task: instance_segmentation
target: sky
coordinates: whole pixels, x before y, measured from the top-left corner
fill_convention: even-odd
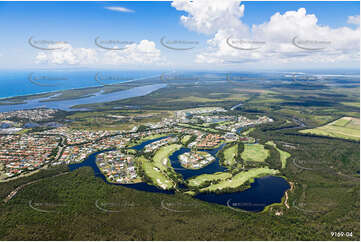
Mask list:
[[[0,69],[25,69],[29,68],[50,69],[96,69],[100,68],[125,70],[129,69],[196,70],[236,70],[309,69],[359,69],[360,35],[360,2],[268,2],[229,0],[176,0],[172,2],[0,2]]]

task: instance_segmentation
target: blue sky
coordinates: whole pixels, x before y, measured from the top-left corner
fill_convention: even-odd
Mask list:
[[[216,39],[217,34],[229,32],[235,35],[243,35],[227,26],[215,26],[213,33],[202,33],[202,29],[195,29],[182,22],[181,15],[188,16],[189,12],[176,9],[170,2],[23,2],[0,2],[0,28],[2,32],[0,39],[0,69],[45,68],[108,68],[113,69],[142,68],[147,69],[158,68],[162,69],[173,68],[194,69],[221,68],[241,68],[236,65],[220,65],[216,60],[211,63],[201,62],[199,57],[208,51],[207,41]],[[271,17],[278,12],[282,15],[289,11],[297,11],[301,8],[305,8],[308,14],[314,14],[317,18],[317,25],[321,27],[327,26],[332,29],[346,27],[353,31],[350,35],[354,36],[353,32],[358,31],[360,25],[349,23],[350,16],[359,16],[359,2],[241,2],[244,6],[244,16],[240,18],[240,22],[250,28],[254,25],[259,25],[269,22]],[[119,52],[104,58],[104,50],[94,46],[94,40],[97,36],[105,40],[124,40],[137,42],[146,40],[154,43],[154,47],[147,45],[148,50],[157,51],[156,58],[158,63],[153,63],[147,59],[137,63],[139,53],[128,52],[119,57]],[[60,57],[61,53],[54,55],[48,51],[42,51],[32,47],[28,44],[28,40],[31,36],[39,40],[66,41],[72,46],[67,53],[70,57]],[[344,50],[340,43],[332,50],[334,58],[335,53],[345,54],[346,58],[342,58],[336,63],[317,63],[309,67],[359,68],[359,61],[346,56],[350,50]],[[160,40],[163,36],[173,40],[197,40],[200,44],[190,51],[171,51],[160,44]],[[218,54],[208,59],[216,58],[223,59],[231,57],[241,59],[243,54],[235,54],[225,51],[221,44],[217,44],[212,51]],[[269,69],[273,60],[272,56],[266,64],[262,60],[250,55],[241,67],[245,68],[254,67],[255,60],[260,62],[259,68]],[[307,61],[304,57],[300,63],[294,58],[290,62],[277,66],[281,68],[308,67]],[[106,9],[110,7],[122,7],[129,11],[117,11]],[[278,58],[289,58],[288,52],[274,58],[275,65]],[[124,62],[128,54],[135,57],[128,63]],[[95,60],[85,61],[84,52]],[[222,13],[223,9],[218,11],[219,16],[226,16],[227,12]],[[266,29],[258,36],[263,36],[270,31]],[[198,16],[194,15],[190,21],[196,20]],[[75,61],[69,64],[69,58]],[[112,63],[109,59],[118,59]],[[102,60],[108,57],[108,62]],[[266,50],[262,55],[267,56]],[[195,9],[194,14],[200,12]],[[209,24],[216,25],[216,21]],[[350,41],[355,41],[353,36]],[[60,63],[55,63],[60,58]]]

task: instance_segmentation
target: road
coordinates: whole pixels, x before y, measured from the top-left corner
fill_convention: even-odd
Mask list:
[[[20,190],[27,186],[38,182],[46,178],[42,178],[40,179],[23,184],[19,186],[9,193],[9,194],[4,200],[3,199],[4,203],[6,203],[12,199]],[[55,177],[69,173],[70,172],[65,172],[63,173],[61,173],[50,177],[54,177]],[[45,177],[48,178],[49,178],[49,177]]]

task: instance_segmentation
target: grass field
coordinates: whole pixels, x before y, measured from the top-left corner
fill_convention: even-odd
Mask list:
[[[343,117],[326,125],[312,129],[308,129],[299,131],[299,132],[324,136],[334,137],[339,138],[356,140],[360,140],[360,119],[355,118],[351,117]]]
[[[291,154],[290,154],[287,152],[279,149],[276,144],[272,141],[268,141],[266,144],[273,146],[279,153],[280,155],[280,159],[282,164],[282,168],[286,168],[287,160],[290,156],[291,158]]]
[[[168,145],[160,148],[155,154],[153,158],[154,164],[157,167],[161,170],[163,171],[167,169],[169,160],[168,158],[172,153],[181,148],[181,145],[179,144],[171,144],[173,145]]]
[[[207,187],[200,190],[202,192],[210,192],[227,188],[238,188],[250,179],[266,175],[273,175],[278,173],[280,171],[272,169],[271,169],[267,167],[262,167],[264,168],[255,168],[248,171],[238,173],[231,178],[229,179],[223,180],[217,184],[213,184]]]
[[[151,140],[152,139],[156,139],[158,138],[167,136],[167,134],[153,134],[155,135],[150,135],[140,139],[135,142],[129,143],[126,145],[129,147],[135,146],[140,144],[145,141]]]
[[[343,104],[349,106],[356,107],[360,108],[360,102],[340,102]]]
[[[203,174],[196,177],[192,178],[188,180],[188,184],[191,186],[199,186],[203,184],[205,182],[228,179],[232,177],[232,175],[231,173],[223,172],[216,172],[218,173],[210,174]]]
[[[155,165],[153,162],[151,162],[143,157],[140,157],[139,160],[142,164],[142,167],[146,176],[150,178],[154,184],[162,188],[163,189],[168,190],[166,189],[170,189],[175,186],[174,185],[173,181],[170,179],[157,167]]]
[[[250,161],[263,162],[266,160],[269,155],[269,150],[265,149],[263,145],[259,144],[245,144],[244,146],[244,150],[241,155],[241,158],[246,161]]]
[[[192,136],[190,135],[186,135],[182,137],[181,142],[183,144],[185,144],[189,141]]]
[[[185,127],[193,129],[200,130],[208,132],[218,133],[221,131],[214,129],[210,128],[206,128],[201,126],[186,124],[180,123],[182,124],[178,124],[178,126]]]
[[[15,134],[19,134],[18,135],[24,134],[31,130],[32,129],[24,129],[20,130],[20,131]]]
[[[309,118],[315,121],[319,125],[325,124],[333,120],[334,120],[335,117],[330,115],[309,115]]]
[[[242,133],[242,135],[246,136],[250,134],[255,128],[249,128],[249,129]]]
[[[248,99],[248,96],[245,94],[230,94],[232,95],[226,94],[222,94],[226,96],[227,97],[217,98],[216,97],[217,95],[210,96],[210,98],[201,97],[197,96],[190,96],[184,97],[180,99],[174,100],[170,100],[167,102],[177,102],[181,101],[186,102],[192,102],[205,103],[214,102],[233,101],[244,101]]]
[[[249,102],[249,103],[256,104],[261,104],[266,102],[269,103],[278,103],[283,102],[283,99],[273,98],[259,98],[255,99]]]
[[[227,147],[224,151],[224,155],[225,163],[227,165],[231,165],[235,164],[236,160],[235,160],[238,150],[238,144],[236,144],[232,146],[228,148]]]

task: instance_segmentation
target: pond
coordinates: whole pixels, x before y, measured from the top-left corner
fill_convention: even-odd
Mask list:
[[[274,203],[280,203],[284,194],[290,187],[289,183],[285,179],[281,177],[271,176],[264,176],[266,177],[256,178],[255,179],[254,183],[252,183],[250,188],[243,191],[238,192],[218,194],[212,193],[202,193],[195,196],[195,198],[208,202],[227,206],[231,209],[240,209],[253,212],[258,212],[262,211],[265,207]]]

